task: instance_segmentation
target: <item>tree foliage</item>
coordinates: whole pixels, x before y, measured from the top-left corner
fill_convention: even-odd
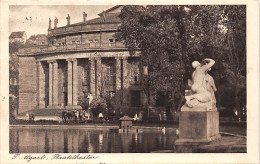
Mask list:
[[[245,6],[237,6],[233,5],[228,6],[220,5],[197,6],[193,5],[181,6],[158,6],[125,6],[122,10],[120,16],[122,24],[117,35],[118,38],[123,41],[132,55],[137,50],[141,50],[141,56],[142,64],[148,67],[149,74],[143,78],[143,87],[146,94],[149,95],[151,90],[163,92],[168,98],[168,105],[175,108],[179,108],[183,98],[185,88],[193,70],[190,63],[195,60],[202,61],[206,56],[213,59],[217,62],[213,68],[212,73],[217,85],[227,85],[223,89],[234,88],[234,97],[238,96],[239,90],[245,86],[245,79],[246,41],[246,11]],[[217,94],[221,97],[221,92]]]
[[[18,55],[17,57],[19,49],[23,48],[24,44],[20,42],[16,42],[18,41],[14,42],[10,42],[9,45],[9,71],[12,75],[12,73],[17,73],[18,71],[18,63],[19,65]]]

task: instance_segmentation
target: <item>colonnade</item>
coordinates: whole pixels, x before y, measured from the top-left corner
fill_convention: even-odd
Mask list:
[[[38,79],[37,77],[38,89],[38,108],[46,108],[46,103],[45,94],[46,90],[45,87],[48,86],[48,100],[47,108],[53,109],[58,108],[64,108],[61,106],[59,106],[59,89],[58,91],[59,85],[59,75],[58,60],[47,60],[48,65],[47,69],[48,73],[48,83],[46,86],[45,81],[44,68],[42,61],[37,61]],[[73,109],[77,109],[82,108],[78,104],[78,94],[79,90],[78,85],[79,87],[78,80],[78,60],[81,59],[73,58],[74,59],[68,58],[70,59],[66,59],[67,65],[67,104],[66,108]],[[89,58],[90,70],[90,91],[94,96],[98,96],[99,94],[98,86],[100,81],[99,76],[96,74],[101,71],[101,57]],[[115,89],[118,91],[124,89],[124,72],[126,67],[127,57],[115,57],[116,77],[116,85]],[[122,96],[123,98],[123,93]]]

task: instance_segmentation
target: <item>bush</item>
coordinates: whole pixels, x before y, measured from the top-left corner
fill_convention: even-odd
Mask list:
[[[92,112],[94,117],[98,117],[99,112],[100,113],[103,113],[103,115],[106,111],[107,107],[107,103],[106,103],[105,99],[101,98],[94,98],[91,103],[90,105],[91,111]]]
[[[81,106],[83,110],[87,110],[89,107],[89,101],[87,97],[83,97],[83,98],[79,105]]]

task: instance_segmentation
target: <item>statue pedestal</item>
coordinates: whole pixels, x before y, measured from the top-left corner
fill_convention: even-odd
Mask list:
[[[219,139],[222,137],[219,133],[219,113],[216,111],[205,111],[201,110],[189,111],[185,110],[187,111],[183,111],[180,113],[179,122],[179,139],[176,140],[175,145],[194,145],[205,144],[209,143],[214,140]]]

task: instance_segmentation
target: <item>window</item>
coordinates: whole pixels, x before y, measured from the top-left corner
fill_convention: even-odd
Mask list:
[[[109,39],[109,46],[112,46],[114,41],[114,39]]]
[[[113,85],[115,82],[115,71],[114,64],[113,63],[109,63],[107,66],[107,72],[106,70],[107,76],[107,80],[106,80],[108,85]]]
[[[141,95],[140,91],[131,91],[131,106],[134,107],[140,107],[141,103]]]
[[[134,82],[137,83],[138,82],[138,78],[136,74],[134,77]]]
[[[132,73],[133,83],[136,84],[138,83],[139,79],[139,70],[138,66],[134,65],[136,66],[133,66],[133,71],[132,69],[133,72]]]
[[[87,64],[84,68],[83,73],[82,79],[83,77],[82,81],[83,79],[83,85],[88,85],[89,75],[89,67]]]
[[[15,78],[10,78],[10,82],[9,80],[10,85],[17,85],[17,79]]]
[[[156,106],[159,107],[163,107],[167,102],[166,103],[167,97],[164,92],[159,91],[159,92],[156,93]]]

